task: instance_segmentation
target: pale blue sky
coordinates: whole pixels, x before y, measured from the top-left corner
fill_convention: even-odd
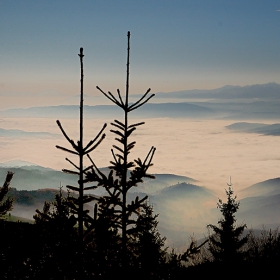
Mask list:
[[[87,94],[99,94],[95,88],[97,84],[105,90],[115,91],[117,87],[123,90],[125,86],[125,74],[127,31],[131,31],[131,93],[142,93],[150,86],[153,92],[167,92],[179,90],[199,88],[207,89],[214,88],[229,84],[238,85],[273,82],[280,83],[280,11],[280,1],[272,0],[191,0],[180,1],[176,0],[100,1],[89,0],[73,1],[69,0],[61,1],[16,1],[1,0],[0,16],[0,93],[15,92],[41,92],[50,90],[72,95],[79,93],[79,59],[77,55],[80,47],[84,47],[85,59],[85,89]]]

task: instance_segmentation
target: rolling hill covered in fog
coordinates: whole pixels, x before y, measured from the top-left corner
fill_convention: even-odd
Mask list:
[[[137,194],[140,198],[148,194],[149,198],[149,202],[154,208],[154,212],[159,214],[159,228],[162,234],[168,237],[169,242],[178,242],[182,245],[189,235],[195,234],[198,237],[202,237],[206,232],[206,225],[210,223],[216,224],[220,216],[220,211],[215,207],[218,200],[217,194],[205,186],[200,186],[198,181],[194,179],[173,174],[155,174],[156,180],[149,179],[129,193],[128,198],[134,198]],[[13,171],[15,174],[11,184],[12,189],[9,194],[15,197],[14,209],[12,215],[20,216],[26,218],[32,219],[36,209],[42,209],[44,201],[51,201],[59,190],[60,185],[64,186],[63,190],[66,191],[65,185],[69,184],[73,185],[77,185],[77,179],[75,175],[71,175],[58,171],[52,169],[34,165],[26,165],[29,163],[9,164],[18,166],[9,167],[2,163],[0,167],[0,174],[1,178],[5,177],[7,171]],[[235,194],[240,202],[240,208],[237,214],[237,221],[246,223],[249,228],[261,229],[264,225],[266,227],[276,228],[280,222],[280,178],[276,178],[257,183],[242,190]],[[92,193],[98,196],[104,194],[104,190],[101,187]],[[92,211],[93,207],[93,203],[91,203],[88,208]],[[108,172],[108,168],[103,168],[104,173]]]

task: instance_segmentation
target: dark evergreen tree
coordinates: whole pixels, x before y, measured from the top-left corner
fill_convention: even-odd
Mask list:
[[[62,279],[81,278],[85,279],[86,272],[80,272],[81,268],[76,265],[81,261],[79,237],[77,228],[75,226],[77,222],[77,219],[73,213],[69,203],[70,197],[69,192],[64,196],[61,188],[59,193],[55,195],[55,200],[51,202],[45,202],[42,211],[36,210],[36,214],[33,216],[35,221],[35,227],[38,237],[36,256],[31,262],[33,269],[33,274],[35,279]]]
[[[231,187],[226,191],[227,200],[224,204],[220,198],[218,201],[217,206],[220,210],[222,214],[222,218],[218,222],[218,226],[210,224],[207,227],[214,232],[209,236],[209,250],[211,253],[214,261],[224,262],[229,264],[230,263],[242,260],[244,256],[244,252],[242,250],[248,239],[248,235],[241,237],[247,224],[243,224],[239,226],[236,225],[236,221],[235,214],[239,208],[240,203],[236,201],[236,196],[233,196],[233,191]]]
[[[140,268],[142,276],[146,279],[161,279],[161,268],[164,264],[166,259],[166,252],[167,248],[164,248],[166,238],[161,236],[157,228],[158,224],[157,217],[159,216],[153,214],[153,207],[145,203],[142,208],[138,217],[136,221],[135,232],[136,245],[135,248],[135,254],[137,259],[138,267]]]
[[[35,221],[36,224],[43,224],[47,222],[54,224],[62,230],[66,230],[66,227],[73,228],[75,225],[77,220],[72,211],[72,209],[69,205],[69,201],[71,197],[69,192],[67,192],[67,196],[63,196],[62,188],[61,187],[59,191],[60,192],[55,195],[55,200],[52,202],[45,202],[44,205],[43,210],[41,211],[37,209],[36,213],[33,217]]]
[[[278,262],[279,264],[280,256],[280,234],[278,228],[273,231],[271,229],[269,230],[263,229],[260,235],[256,235],[253,230],[250,231],[249,238],[247,244],[247,249],[248,253],[247,257],[248,261],[250,261],[256,263],[265,263],[265,262],[269,263]]]
[[[7,194],[10,189],[10,183],[13,177],[14,173],[9,171],[6,176],[4,183],[2,187],[0,187],[0,218],[4,218],[2,217],[8,212],[12,210],[13,206],[13,198],[9,197],[6,197]]]

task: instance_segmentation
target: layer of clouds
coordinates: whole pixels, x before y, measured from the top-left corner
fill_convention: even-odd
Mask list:
[[[153,161],[154,165],[150,170],[151,173],[171,173],[191,177],[200,181],[200,185],[219,191],[223,195],[229,176],[231,176],[235,191],[267,179],[278,177],[279,173],[278,161],[280,157],[277,153],[279,145],[279,137],[271,136],[263,136],[256,134],[238,133],[229,131],[224,127],[234,122],[232,121],[211,120],[197,121],[182,119],[162,119],[147,119],[145,125],[138,127],[131,140],[136,140],[136,146],[131,155],[131,159],[145,157],[151,146],[155,146],[157,150]],[[56,149],[54,145],[58,145],[70,148],[69,144],[64,138],[56,139],[17,139],[0,137],[1,161],[18,160],[25,160],[58,170],[71,167],[65,160],[65,156],[78,163],[76,157]],[[30,131],[46,131],[52,133],[60,133],[54,119],[6,119],[1,121],[1,127],[7,129],[24,129]],[[107,137],[91,155],[99,167],[108,166],[112,156],[110,150],[115,141],[110,126],[106,129]],[[84,126],[86,142],[95,137],[106,120],[86,120]],[[71,139],[77,142],[79,125],[78,120],[65,120],[60,121]],[[107,120],[108,125],[112,120]]]

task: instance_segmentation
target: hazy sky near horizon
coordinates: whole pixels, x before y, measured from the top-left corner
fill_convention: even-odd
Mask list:
[[[77,55],[80,47],[84,47],[85,93],[89,95],[99,95],[96,85],[113,92],[118,88],[123,92],[125,83],[127,31],[131,31],[131,93],[143,93],[150,87],[153,92],[166,92],[197,88],[202,89],[211,89],[226,85],[243,85],[272,82],[280,83],[280,28],[280,2],[275,0],[265,1],[240,0],[236,1],[222,0],[188,0],[182,1],[174,0],[134,1],[114,0],[94,1],[90,0],[76,1],[67,0],[55,1],[15,1],[1,1],[0,18],[0,93],[2,97],[12,96],[16,107],[32,105],[32,95],[40,94],[51,100],[59,95],[77,95],[79,91],[79,59]]]

